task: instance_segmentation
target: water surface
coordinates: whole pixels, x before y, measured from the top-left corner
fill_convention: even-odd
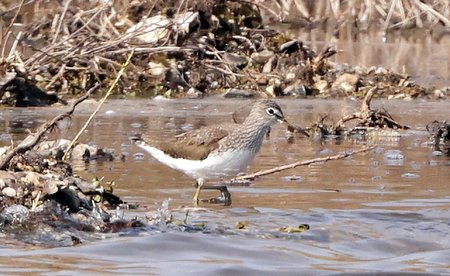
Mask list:
[[[256,171],[298,161],[331,155],[360,148],[366,145],[379,145],[373,151],[341,160],[301,167],[262,177],[247,186],[230,186],[233,202],[229,207],[204,203],[199,207],[193,207],[191,200],[194,193],[193,180],[181,173],[166,167],[132,144],[128,138],[134,133],[147,132],[157,137],[164,138],[205,125],[231,121],[232,112],[238,109],[237,118],[244,117],[251,102],[211,98],[206,100],[182,100],[160,101],[142,99],[134,101],[113,100],[108,102],[82,137],[83,142],[114,149],[117,155],[124,155],[126,161],[96,162],[76,167],[76,173],[87,179],[97,176],[117,182],[116,193],[126,201],[140,204],[139,210],[118,211],[125,217],[153,217],[157,223],[148,227],[124,233],[95,235],[80,246],[68,248],[45,248],[7,241],[0,249],[0,273],[76,274],[80,273],[173,274],[177,273],[228,274],[240,273],[253,274],[326,274],[344,272],[405,272],[450,273],[450,237],[448,232],[450,215],[450,157],[437,154],[427,142],[428,137],[424,126],[434,120],[450,119],[450,102],[402,101],[375,101],[373,107],[385,107],[395,119],[412,128],[396,136],[349,140],[321,140],[298,137],[291,139],[283,126],[277,124],[248,171]],[[294,124],[306,126],[327,112],[334,119],[359,108],[359,102],[350,100],[291,100],[279,100],[287,118]],[[66,109],[62,107],[43,109],[6,109],[1,112],[3,131],[8,133],[1,142],[8,144],[9,138],[20,139],[24,137],[27,129],[33,130],[48,118]],[[61,136],[71,139],[97,104],[84,102],[71,123],[61,125],[61,133],[50,134],[49,139]],[[283,233],[279,228],[309,223],[311,230],[301,233]],[[188,228],[163,223],[164,218],[172,216],[174,220],[184,220],[188,210]],[[212,190],[201,193],[202,199],[218,195]],[[236,229],[237,222],[244,222],[248,225],[243,229]]]

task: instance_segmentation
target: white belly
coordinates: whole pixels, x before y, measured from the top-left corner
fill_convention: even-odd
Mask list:
[[[235,176],[246,169],[255,156],[257,152],[248,151],[230,152],[226,152],[220,155],[214,155],[202,160],[189,160],[178,158],[174,158],[166,154],[160,150],[143,143],[138,143],[138,146],[150,153],[153,157],[171,168],[179,170],[196,179],[216,179]]]

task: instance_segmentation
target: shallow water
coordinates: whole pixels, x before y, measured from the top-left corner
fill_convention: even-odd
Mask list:
[[[169,101],[139,100],[133,101],[113,100],[103,107],[92,125],[82,137],[80,141],[114,149],[117,155],[126,155],[125,161],[95,162],[77,168],[77,173],[88,179],[98,176],[117,183],[116,193],[128,202],[139,203],[140,209],[120,211],[126,217],[155,217],[160,221],[146,228],[123,233],[94,235],[80,246],[68,248],[39,248],[6,240],[0,248],[0,273],[77,274],[81,273],[172,274],[178,273],[191,274],[328,274],[344,272],[405,272],[450,273],[450,237],[449,233],[450,207],[450,157],[436,154],[427,142],[426,124],[434,120],[450,119],[450,102],[400,101],[374,101],[373,107],[385,107],[396,120],[413,128],[396,137],[373,137],[366,140],[331,140],[325,141],[296,137],[291,141],[282,125],[275,126],[249,170],[256,171],[301,160],[316,158],[361,148],[365,145],[378,145],[374,151],[340,160],[293,169],[259,178],[247,186],[233,186],[229,188],[233,201],[230,207],[204,203],[194,209],[191,201],[194,191],[193,180],[180,173],[160,164],[130,142],[128,138],[134,133],[148,132],[158,137],[168,137],[203,125],[231,121],[231,113],[238,108],[237,117],[242,118],[251,102],[210,98],[205,100],[174,100]],[[332,119],[359,109],[359,102],[348,100],[279,100],[287,118],[296,125],[306,126],[315,121],[320,114],[329,113]],[[27,128],[32,129],[65,108],[2,110],[2,131],[14,134],[1,136],[2,143],[8,144],[10,138],[19,139],[24,137]],[[96,103],[84,103],[71,122],[60,125],[61,135],[70,139],[95,107]],[[309,223],[311,230],[301,233],[283,233],[279,228]],[[163,223],[160,219],[171,215],[176,221],[185,219],[187,210],[189,228]],[[218,195],[213,190],[201,193],[202,199]],[[236,229],[237,222],[248,223],[244,229]],[[51,133],[49,139],[59,136]]]

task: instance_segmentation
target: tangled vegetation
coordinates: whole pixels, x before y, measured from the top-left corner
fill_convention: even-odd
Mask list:
[[[201,97],[213,94],[223,94],[227,97],[273,97],[288,96],[303,97],[310,96],[326,98],[331,97],[354,96],[361,98],[375,83],[379,88],[376,96],[402,98],[428,97],[432,98],[447,97],[444,93],[417,85],[406,75],[395,73],[383,68],[354,68],[337,64],[328,59],[337,52],[329,47],[318,54],[301,41],[264,26],[267,12],[280,15],[276,20],[283,20],[288,2],[279,5],[279,11],[264,1],[163,1],[153,0],[141,1],[87,2],[67,1],[63,6],[57,1],[44,2],[23,0],[18,6],[9,5],[2,14],[2,46],[0,62],[0,103],[19,106],[52,104],[85,92],[96,83],[100,83],[103,89],[109,87],[129,52],[135,51],[129,70],[120,81],[114,93],[122,95],[163,95],[167,97]],[[426,22],[448,25],[445,16],[438,16],[439,12],[445,13],[449,10],[442,4],[429,6],[440,10],[424,9],[420,14],[431,19]],[[388,7],[380,1],[375,1],[377,5],[360,4],[358,14],[374,10],[379,14]],[[339,11],[344,15],[354,14],[350,1],[336,1],[342,4],[337,11],[324,18],[329,19]],[[402,17],[398,15],[397,6],[391,6],[385,22],[398,22]],[[316,9],[326,12],[336,9],[332,1],[321,1],[327,5],[314,5]],[[344,21],[335,23],[335,27],[350,22],[349,16],[343,16]],[[413,13],[419,6],[413,5],[407,14]],[[300,10],[302,1],[295,1],[295,5]],[[358,23],[363,21],[364,16],[360,15]],[[423,16],[415,17],[417,23]],[[314,16],[309,24],[314,25]],[[316,18],[322,13],[316,12]]]

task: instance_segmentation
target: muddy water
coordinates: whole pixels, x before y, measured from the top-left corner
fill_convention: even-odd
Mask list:
[[[0,273],[27,272],[46,274],[106,273],[151,274],[199,273],[204,274],[326,274],[344,272],[409,272],[450,273],[450,241],[449,230],[450,210],[450,157],[437,154],[427,143],[425,125],[435,119],[442,120],[450,118],[450,102],[422,102],[376,101],[374,107],[384,106],[396,120],[413,127],[398,137],[375,137],[365,140],[332,140],[322,141],[300,137],[290,140],[283,126],[275,126],[249,171],[256,171],[301,160],[310,159],[361,148],[365,145],[378,145],[374,151],[340,160],[295,169],[262,177],[246,186],[230,186],[233,202],[230,207],[206,204],[194,209],[191,200],[194,190],[192,179],[162,165],[130,143],[128,137],[134,133],[148,132],[157,137],[164,138],[204,125],[230,121],[232,112],[238,110],[236,117],[243,118],[251,102],[216,99],[158,101],[150,100],[128,101],[114,100],[105,106],[82,138],[83,142],[114,149],[117,155],[125,155],[125,161],[103,162],[77,166],[77,173],[88,179],[97,176],[116,181],[118,194],[126,201],[140,204],[140,209],[123,211],[123,216],[153,217],[157,223],[146,228],[131,232],[96,236],[77,247],[40,249],[8,242],[0,246]],[[320,114],[330,113],[330,118],[336,118],[359,108],[359,103],[351,100],[279,100],[286,116],[292,123],[305,126],[316,120]],[[12,109],[2,110],[2,132],[14,133],[2,136],[2,143],[9,143],[10,138],[19,139],[25,135],[26,129],[34,129],[46,119],[63,110],[47,109],[25,110]],[[61,125],[62,136],[72,137],[95,107],[95,103],[83,103],[80,110],[70,124]],[[184,220],[188,211],[187,221],[193,228],[182,228],[161,222],[161,218],[172,216],[176,220]],[[311,230],[301,233],[288,233],[280,231],[280,227],[301,225],[309,223]],[[203,192],[201,198],[216,197],[216,192]],[[248,223],[244,229],[236,229],[237,222]]]

